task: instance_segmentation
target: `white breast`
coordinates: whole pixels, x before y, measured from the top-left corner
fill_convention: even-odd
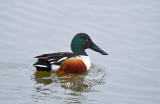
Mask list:
[[[81,56],[77,58],[83,59],[82,60],[86,66],[87,68],[87,70],[89,70],[91,66],[91,62],[89,56],[85,56],[81,55]]]

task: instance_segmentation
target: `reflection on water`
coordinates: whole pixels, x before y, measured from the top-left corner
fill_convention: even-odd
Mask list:
[[[51,76],[51,72],[46,72],[44,71],[44,72],[43,71],[38,71],[34,73],[34,76],[35,76],[34,78],[35,78],[35,80],[37,82],[38,85],[39,83],[43,83],[44,85],[47,85],[52,83],[52,79],[51,78],[49,78]],[[48,77],[48,78],[47,78]]]
[[[64,100],[68,103],[69,102],[79,103],[80,100],[81,102],[83,98],[84,101],[84,96],[86,101],[87,100],[83,93],[90,92],[95,92],[97,91],[95,88],[96,85],[100,85],[105,83],[105,79],[106,75],[105,71],[103,68],[99,68],[93,65],[90,71],[86,73],[80,75],[74,74],[59,74],[50,72],[36,71],[32,77],[32,81],[33,79],[35,82],[35,88],[36,90],[34,94],[33,93],[33,97],[36,101],[36,99],[40,99],[42,100],[46,98],[44,97],[50,97],[46,95],[51,95],[52,97]],[[60,94],[62,95],[59,95]]]

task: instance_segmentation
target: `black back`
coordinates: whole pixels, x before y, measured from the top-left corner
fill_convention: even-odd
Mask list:
[[[33,58],[38,58],[37,62],[34,64],[32,65],[35,66],[37,70],[42,71],[51,71],[51,67],[52,63],[54,65],[60,65],[63,60],[66,59],[73,57],[77,56],[76,55],[76,54],[68,52],[57,52],[59,53],[55,53],[43,54],[35,57]]]

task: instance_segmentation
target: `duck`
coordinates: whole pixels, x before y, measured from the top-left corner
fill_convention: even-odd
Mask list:
[[[88,34],[84,33],[77,33],[73,38],[71,42],[71,48],[72,52],[60,52],[54,53],[44,54],[37,56],[33,57],[36,58],[37,58],[37,63],[36,61],[33,65],[37,70],[38,71],[53,71],[57,73],[66,73],[81,74],[87,72],[91,67],[91,62],[89,57],[85,51],[85,50],[89,48],[93,50],[94,51],[98,52],[103,55],[108,55],[108,53],[107,53],[95,44],[89,36]]]

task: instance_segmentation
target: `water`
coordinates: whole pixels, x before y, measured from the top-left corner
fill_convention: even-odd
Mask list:
[[[159,81],[160,77],[160,63],[159,65],[160,57],[160,40],[159,42],[160,36],[160,1],[158,0],[104,0],[96,1],[97,0],[88,1],[80,0],[76,1],[72,0],[62,1],[56,0],[52,1],[46,0],[25,0],[21,1],[17,0],[12,1],[8,0],[1,0],[0,3],[0,80],[1,85],[0,88],[0,99],[1,103],[6,104],[16,103],[21,104],[35,103],[40,104],[44,103],[49,104],[67,104],[71,103],[94,104],[160,104],[160,85]],[[40,72],[36,72],[32,64],[36,61],[33,57],[44,53],[59,52],[64,52],[62,51],[70,52],[70,43],[74,35],[80,32],[88,33],[95,43],[109,54],[108,56],[103,56],[88,49],[87,52],[90,57],[93,64],[91,70],[87,73],[80,75],[76,75],[68,74],[60,76],[54,73]]]

